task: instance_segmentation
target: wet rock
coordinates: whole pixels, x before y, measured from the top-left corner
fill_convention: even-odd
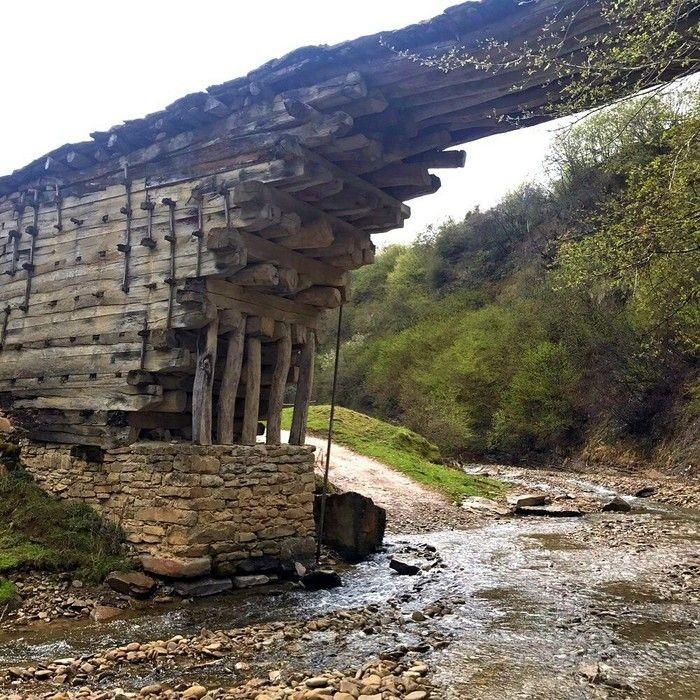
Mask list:
[[[251,575],[247,576],[237,576],[233,578],[233,585],[237,588],[246,588],[264,585],[270,582],[270,578],[265,575]]]
[[[112,589],[123,594],[138,598],[147,597],[156,587],[157,583],[154,579],[147,575],[139,572],[128,572],[112,571],[105,579],[105,583]]]
[[[523,495],[508,496],[507,501],[517,509],[524,507],[539,506],[544,506],[547,502],[547,497],[542,494],[525,494]]]
[[[233,589],[233,582],[228,578],[223,579],[207,578],[191,581],[179,581],[174,584],[173,589],[179,595],[186,597],[204,597],[218,594]]]
[[[629,512],[631,509],[631,505],[625,500],[619,496],[615,496],[612,500],[603,505],[601,510],[604,512]]]
[[[176,579],[185,578],[195,578],[210,573],[211,567],[211,561],[209,557],[182,558],[176,557],[152,556],[146,555],[141,557],[141,563],[145,571],[158,575]]]
[[[637,490],[633,495],[638,498],[646,498],[650,497],[656,493],[656,488],[651,485],[645,485]]]
[[[376,505],[372,499],[355,492],[346,492],[327,495],[324,523],[323,543],[332,548],[348,561],[354,563],[361,561],[382,547],[386,524],[386,510]],[[317,497],[314,510],[317,524],[320,520],[320,508],[321,498]]]
[[[412,576],[418,574],[421,569],[417,564],[413,563],[406,559],[393,556],[389,563],[390,568],[397,572],[400,575],[407,575]]]
[[[236,573],[240,575],[275,574],[282,570],[282,563],[278,557],[269,555],[263,555],[256,557],[252,557],[237,564],[236,569]]]
[[[119,608],[107,605],[96,605],[90,613],[90,618],[97,622],[104,622],[115,618],[124,613],[124,611]]]
[[[519,515],[532,516],[561,517],[580,517],[583,515],[582,511],[574,507],[569,508],[559,505],[547,505],[549,506],[535,507],[526,507],[520,508],[516,511]]]
[[[472,496],[463,500],[461,507],[472,512],[483,513],[502,516],[510,515],[512,512],[510,508],[491,499],[477,496]]]
[[[332,589],[343,585],[338,573],[330,569],[315,569],[307,572],[302,578],[303,585],[309,590]]]

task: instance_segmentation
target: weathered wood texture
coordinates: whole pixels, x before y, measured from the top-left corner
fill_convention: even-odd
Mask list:
[[[568,79],[545,70],[526,75],[513,68],[486,71],[471,65],[446,73],[401,54],[436,55],[461,46],[485,59],[489,38],[507,42],[514,51],[535,39],[553,10],[570,19],[561,57],[581,55],[592,39],[609,30],[597,0],[484,1],[459,4],[429,22],[335,46],[302,48],[243,77],[182,98],[159,112],[92,134],[91,141],[63,146],[0,180],[0,405],[21,420],[34,438],[100,445],[136,439],[140,435],[190,438],[206,444],[213,439],[255,441],[258,420],[270,417],[268,441],[278,440],[281,400],[287,385],[298,383],[292,440],[303,441],[312,381],[314,331],[320,313],[347,300],[348,272],[374,260],[372,234],[400,227],[411,212],[403,201],[436,191],[441,181],[429,169],[462,167],[465,155],[449,147],[505,130],[532,111],[559,99],[559,87]],[[87,424],[88,417],[100,415],[103,421]]]

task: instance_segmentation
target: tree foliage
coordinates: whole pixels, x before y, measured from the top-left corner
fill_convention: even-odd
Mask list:
[[[673,407],[694,395],[698,326],[697,307],[700,263],[698,233],[698,131],[700,116],[696,101],[686,99],[682,106],[658,98],[648,109],[635,113],[634,102],[600,113],[561,136],[552,153],[552,181],[547,187],[526,185],[507,196],[490,211],[469,211],[462,221],[450,221],[408,246],[392,246],[382,251],[374,265],[354,272],[355,300],[347,307],[338,398],[343,405],[402,422],[454,454],[515,456],[574,449],[594,435],[611,440],[630,440],[650,450],[668,435]],[[318,398],[328,399],[331,353],[320,350]]]

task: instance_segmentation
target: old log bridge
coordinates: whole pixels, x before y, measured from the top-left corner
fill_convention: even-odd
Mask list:
[[[341,305],[348,295],[348,271],[373,261],[372,234],[399,228],[410,214],[407,200],[437,191],[441,180],[430,170],[463,166],[466,154],[448,148],[547,117],[537,111],[560,100],[560,86],[570,77],[543,70],[524,76],[524,68],[487,70],[470,64],[447,73],[409,56],[441,54],[461,46],[488,63],[489,40],[508,41],[513,50],[532,41],[554,13],[571,20],[562,54],[580,53],[602,33],[618,30],[607,25],[598,2],[485,0],[459,4],[428,22],[338,45],[302,48],[243,77],[182,98],[161,111],[91,135],[90,141],[63,146],[0,180],[0,400],[36,441],[109,447],[145,438],[190,440],[202,444],[255,443],[261,421],[267,420],[267,443],[280,443],[280,413],[287,388],[296,386],[291,443],[303,444],[313,373],[315,334],[320,312]]]

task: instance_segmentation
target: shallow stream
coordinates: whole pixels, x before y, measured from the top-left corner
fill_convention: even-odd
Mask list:
[[[655,505],[641,512],[568,519],[535,518],[492,520],[476,528],[390,538],[386,552],[343,573],[343,588],[313,593],[285,588],[250,591],[136,612],[129,618],[101,624],[88,623],[53,624],[0,638],[0,666],[86,654],[125,643],[197,634],[201,629],[227,629],[271,620],[312,619],[329,612],[373,603],[387,610],[400,609],[406,617],[438,600],[449,600],[449,615],[401,625],[391,622],[339,638],[334,632],[315,632],[278,650],[265,651],[252,670],[261,673],[287,666],[316,673],[329,668],[356,667],[376,654],[426,640],[426,654],[440,698],[580,698],[601,697],[700,698],[700,637],[697,601],[660,586],[673,568],[687,571],[698,550],[698,519],[695,514]],[[151,682],[190,680],[225,685],[237,660],[233,654],[209,666],[167,668],[129,679],[133,689]],[[434,545],[443,564],[417,576],[399,576],[387,567],[390,553],[407,545]],[[581,664],[605,662],[631,690],[583,682]],[[630,521],[638,531],[653,533],[638,545],[626,529]],[[435,650],[435,641],[444,638],[449,643]]]

